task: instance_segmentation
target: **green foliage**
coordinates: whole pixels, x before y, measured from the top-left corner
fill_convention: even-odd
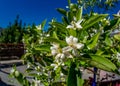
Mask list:
[[[117,68],[116,67],[112,62],[101,55],[102,56],[96,55],[90,55],[90,56],[92,59],[90,62],[91,65],[104,70],[112,72],[112,71],[115,72],[117,71]]]
[[[46,86],[81,86],[85,83],[83,79],[82,78],[82,74],[81,67],[84,68],[95,67],[99,69],[119,74],[118,69],[120,66],[119,58],[120,47],[119,42],[120,44],[119,33],[115,34],[112,33],[114,29],[118,28],[120,23],[119,21],[119,17],[116,18],[111,20],[108,19],[108,14],[97,14],[93,12],[95,11],[91,11],[91,13],[87,15],[83,15],[83,10],[84,6],[80,6],[84,4],[84,2],[75,3],[75,4],[68,0],[68,8],[69,9],[65,10],[61,8],[57,9],[63,16],[62,18],[62,22],[57,22],[57,21],[53,19],[50,23],[50,27],[46,33],[44,30],[44,26],[46,22],[46,20],[45,20],[38,26],[33,25],[32,27],[27,27],[23,40],[25,44],[26,49],[26,53],[23,57],[23,59],[28,66],[27,71],[29,76],[31,76],[35,78],[32,82],[34,85],[43,84]],[[94,6],[94,3],[96,6],[96,4],[101,1],[92,0],[92,1],[87,0],[88,1],[86,4]],[[112,2],[108,3],[111,7]],[[22,83],[19,79],[18,82]],[[12,75],[16,76],[16,73]],[[86,0],[81,0],[81,1],[85,1]],[[20,77],[21,79],[24,77]],[[18,73],[17,76],[19,75]]]
[[[99,40],[100,32],[99,32],[93,36],[90,40],[89,44],[87,45],[88,49],[93,49],[97,44],[98,38]]]
[[[22,22],[23,21],[19,20],[19,16],[17,16],[14,23],[13,24],[9,23],[11,24],[1,32],[0,41],[2,43],[22,43],[23,35],[25,32],[25,24],[23,27]]]
[[[98,14],[100,15],[94,14],[96,15],[90,16],[91,17],[87,20],[86,21],[83,25],[84,29],[90,28],[92,26],[104,18],[108,16],[107,14]]]

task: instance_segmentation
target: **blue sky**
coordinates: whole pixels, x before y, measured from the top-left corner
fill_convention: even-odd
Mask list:
[[[0,27],[7,27],[10,21],[11,22],[13,23],[16,17],[16,15],[20,14],[18,15],[20,15],[20,19],[27,24],[30,24],[35,23],[36,25],[41,23],[44,19],[48,19],[46,20],[49,21],[53,18],[57,18],[55,19],[59,20],[61,19],[61,15],[56,11],[56,8],[66,8],[64,7],[68,5],[67,0],[0,0]],[[120,3],[117,8],[109,13],[113,13],[112,14],[117,12],[120,8]]]
[[[49,20],[54,17],[58,19],[61,19],[58,17],[62,17],[61,16],[56,10],[56,8],[60,8],[58,7],[64,8],[67,4],[67,0],[0,0],[0,25],[1,27],[5,27],[8,26],[9,22],[14,22],[15,19],[18,14],[20,15],[20,19],[27,24],[32,24],[34,22],[36,24],[38,24],[45,19],[47,19],[47,21],[51,21]]]

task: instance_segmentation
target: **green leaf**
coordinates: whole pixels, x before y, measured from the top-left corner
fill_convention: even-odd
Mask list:
[[[84,82],[84,80],[82,78],[82,74],[80,70],[78,68],[77,72],[76,77],[77,75],[77,86],[83,86]]]
[[[114,65],[111,61],[104,57],[97,55],[90,55],[91,59],[92,60],[88,63],[94,67],[96,67],[103,70],[111,72],[115,72],[117,70],[117,66],[116,68],[115,63]]]
[[[67,14],[66,10],[65,10],[61,8],[57,8],[57,11],[65,16],[66,16],[66,12]]]
[[[67,12],[67,15],[68,19],[70,22],[74,20],[73,19],[74,14],[70,11],[71,12]]]
[[[100,15],[96,15],[92,16],[87,20],[86,19],[85,23],[81,26],[85,29],[89,28],[98,22],[102,19],[108,16],[108,14],[98,14]]]
[[[43,29],[45,25],[47,20],[45,19],[41,24],[41,28]]]
[[[98,38],[99,40],[100,32],[96,34],[91,38],[91,39],[88,45],[87,44],[88,49],[93,49],[97,44]]]
[[[35,51],[45,51],[50,52],[50,45],[44,44],[45,45],[40,45],[35,47],[35,49],[34,47]]]
[[[115,39],[120,41],[120,33],[115,35],[114,36]]]
[[[72,0],[68,0],[68,5],[70,8],[71,1]]]
[[[113,43],[111,39],[109,38],[111,37],[106,36],[105,41],[106,45],[111,46],[112,46]]]
[[[120,15],[114,14],[112,15],[116,18],[120,18]]]
[[[79,33],[81,34],[77,34],[79,39],[84,41],[82,42],[85,43],[86,43],[88,35],[87,31],[83,30],[82,29]]]
[[[53,38],[55,38],[59,40],[59,39],[55,31],[53,31]]]
[[[76,15],[77,21],[82,19],[82,13],[83,7],[82,7],[80,8],[79,8]]]
[[[64,24],[57,22],[53,22],[52,24],[59,28],[64,28],[65,30],[66,26]]]
[[[51,24],[58,28],[57,30],[63,33],[65,33],[67,30],[65,25],[61,23],[57,22],[54,22]]]
[[[76,65],[73,61],[73,64],[72,62],[69,70],[67,82],[67,86],[77,86],[77,81],[76,72],[75,67],[76,69]]]
[[[85,81],[81,78],[77,76],[77,86],[83,86],[84,82]]]
[[[76,30],[71,29],[67,30],[69,31],[69,35],[73,35],[72,36],[76,37]]]
[[[96,55],[100,55],[104,53],[104,51],[99,49],[98,51],[97,49]]]

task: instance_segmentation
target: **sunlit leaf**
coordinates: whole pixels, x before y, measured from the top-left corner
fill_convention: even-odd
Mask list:
[[[96,23],[100,21],[102,19],[108,16],[108,14],[100,14],[98,15],[91,16],[88,20],[84,21],[86,22],[81,26],[85,29],[90,28],[92,26]]]
[[[106,44],[110,46],[112,46],[113,43],[111,39],[109,38],[111,37],[106,36],[105,41]]]
[[[120,41],[120,33],[115,35],[114,36],[115,39]]]
[[[42,30],[45,26],[47,20],[45,19],[41,24],[41,25]]]
[[[50,45],[47,45],[43,44],[45,45],[40,45],[35,47],[34,49],[37,51],[45,51],[49,52],[50,50]]]
[[[67,30],[65,25],[61,23],[57,22],[53,22],[52,25],[56,27],[57,29],[58,27],[57,31],[60,31],[62,33],[66,33]]]
[[[82,19],[82,12],[83,8],[81,8],[83,7],[79,8],[76,14],[77,21]]]
[[[97,55],[90,55],[91,59],[90,64],[91,65],[100,69],[112,72],[116,72],[117,68],[114,64],[114,63],[111,62],[111,61],[104,57]]]
[[[69,29],[69,35],[73,35],[72,36],[76,37],[77,32],[75,31],[77,30]]]
[[[56,32],[54,30],[53,33],[53,38],[55,38],[59,40],[59,39]]]
[[[77,76],[77,86],[83,86],[84,82],[85,81],[81,78]]]
[[[100,32],[96,34],[91,38],[91,39],[88,45],[87,44],[88,49],[93,49],[97,44],[98,38],[99,40]]]
[[[97,50],[96,55],[100,55],[104,53],[104,50],[99,50],[101,49]]]

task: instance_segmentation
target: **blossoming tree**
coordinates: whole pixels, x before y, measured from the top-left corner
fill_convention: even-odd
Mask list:
[[[82,78],[82,72],[81,68],[82,68],[86,69],[91,67],[95,67],[99,69],[119,74],[118,67],[119,69],[120,64],[119,60],[120,44],[120,38],[119,32],[115,33],[114,30],[119,27],[120,19],[119,15],[115,15],[115,18],[111,20],[109,19],[108,18],[108,14],[99,14],[92,12],[88,15],[83,15],[83,8],[77,3],[69,3],[68,7],[69,8],[65,10],[61,8],[56,9],[63,15],[62,20],[62,22],[57,22],[57,21],[53,19],[50,23],[50,27],[47,32],[43,31],[44,27],[46,21],[43,21],[39,26],[33,27],[32,32],[34,34],[28,34],[24,36],[24,41],[26,49],[26,53],[23,57],[24,60],[27,65],[27,70],[26,70],[29,75],[33,77],[32,82],[28,82],[30,81],[25,78],[25,75],[17,71],[14,66],[11,75],[15,75],[14,76],[22,85],[27,86],[33,85],[34,86],[67,86],[83,86],[84,82]]]

